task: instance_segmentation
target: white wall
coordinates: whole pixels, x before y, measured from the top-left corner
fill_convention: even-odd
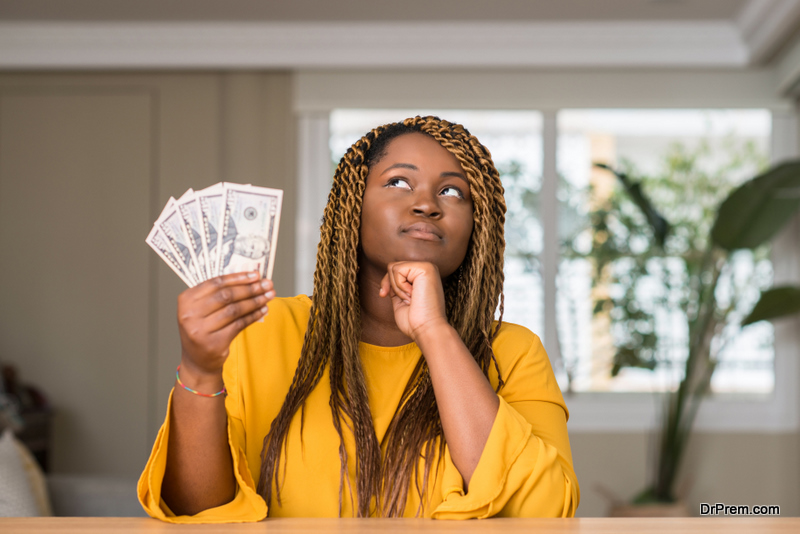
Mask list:
[[[291,78],[286,74],[228,74],[28,75],[0,74],[0,250],[0,361],[17,366],[22,381],[36,386],[49,396],[55,413],[50,467],[56,472],[136,477],[141,471],[164,415],[180,354],[176,322],[176,297],[185,287],[143,241],[168,198],[227,179],[284,189],[287,220],[294,212],[294,125],[290,112]],[[282,224],[274,278],[279,295],[291,294],[294,282],[294,225]]]

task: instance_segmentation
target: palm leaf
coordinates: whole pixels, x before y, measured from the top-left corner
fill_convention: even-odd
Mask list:
[[[779,286],[762,292],[759,300],[750,313],[742,323],[742,327],[759,321],[774,319],[800,312],[800,287],[794,286]]]
[[[793,161],[779,165],[748,181],[732,192],[721,205],[711,233],[712,238],[716,244],[728,250],[747,248],[755,248],[771,239],[788,221],[800,205],[800,161]]]
[[[615,170],[603,163],[593,163],[595,167],[609,171],[619,179],[630,198],[639,208],[652,228],[654,233],[654,237],[659,247],[663,248],[667,236],[671,227],[667,221],[655,208],[650,200],[644,193],[641,188],[640,183],[634,182],[624,173]]]

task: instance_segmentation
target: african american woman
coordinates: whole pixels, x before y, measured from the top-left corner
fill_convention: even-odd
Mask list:
[[[178,298],[178,322],[182,349],[180,379],[171,395],[166,417],[138,486],[139,499],[150,516],[177,523],[258,521],[266,517],[418,517],[448,519],[499,517],[571,517],[580,503],[567,431],[567,409],[540,339],[525,327],[502,322],[505,201],[501,182],[488,150],[462,126],[432,117],[417,117],[373,129],[346,152],[337,168],[322,223],[312,297],[276,298],[272,282],[248,273],[225,275],[184,291]]]

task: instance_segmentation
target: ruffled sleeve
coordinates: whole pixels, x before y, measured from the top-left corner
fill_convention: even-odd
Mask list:
[[[227,424],[228,441],[233,461],[234,472],[237,485],[235,498],[229,503],[202,511],[193,516],[175,515],[161,498],[161,489],[166,465],[169,442],[170,417],[172,401],[172,392],[170,395],[166,419],[159,432],[147,464],[139,480],[137,490],[139,500],[145,510],[151,517],[174,523],[215,523],[252,522],[264,519],[267,514],[267,505],[263,499],[256,491],[256,486],[247,462],[245,451],[245,430],[240,414],[242,408],[238,374],[237,343],[232,343],[231,353],[224,367],[223,376],[228,394],[225,402],[228,415]]]
[[[573,465],[567,429],[568,413],[544,349],[538,337],[521,327],[511,325],[526,332],[520,332],[504,347],[494,347],[506,383],[500,392],[500,405],[486,444],[465,493],[462,478],[445,448],[442,501],[431,514],[437,519],[460,519],[497,517],[573,517],[581,497]],[[502,352],[521,353],[520,341],[528,342],[528,349],[504,368]]]

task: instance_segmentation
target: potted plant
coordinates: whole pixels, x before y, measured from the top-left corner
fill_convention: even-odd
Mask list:
[[[592,251],[580,255],[593,259],[595,287],[614,285],[617,294],[596,295],[594,313],[610,315],[612,328],[616,333],[612,375],[627,367],[656,368],[659,364],[659,342],[654,309],[646,309],[636,304],[637,284],[645,278],[660,277],[664,290],[656,299],[655,308],[666,306],[685,318],[688,335],[685,360],[677,389],[665,393],[662,417],[656,438],[655,462],[648,485],[631,502],[642,507],[643,515],[669,514],[675,511],[655,511],[645,505],[676,503],[675,483],[700,404],[709,391],[712,378],[725,345],[747,325],[800,312],[800,286],[764,287],[750,304],[727,285],[741,250],[751,250],[754,266],[767,258],[767,245],[800,208],[800,161],[791,161],[773,167],[740,185],[718,204],[712,206],[711,225],[671,223],[655,206],[643,187],[644,181],[631,179],[628,173],[597,162],[596,167],[612,173],[618,180],[622,194],[595,207],[590,214],[592,229]],[[626,269],[614,271],[614,266],[623,256],[628,264]],[[677,162],[678,167],[693,163],[690,157]],[[705,184],[713,191],[714,179]],[[743,303],[749,310],[742,314]]]

